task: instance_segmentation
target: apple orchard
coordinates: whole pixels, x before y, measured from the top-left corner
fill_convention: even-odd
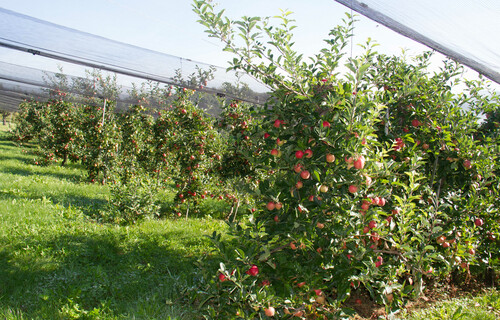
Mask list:
[[[200,306],[206,319],[253,319],[280,318],[335,319],[353,315],[349,303],[354,293],[364,292],[375,302],[384,305],[388,314],[402,308],[408,300],[422,295],[427,283],[445,281],[463,282],[474,277],[493,285],[499,264],[500,150],[499,138],[500,102],[498,95],[482,80],[465,80],[460,77],[463,67],[452,61],[444,61],[438,71],[429,71],[431,53],[424,53],[412,59],[378,54],[370,40],[363,44],[364,54],[349,58],[344,52],[350,42],[354,20],[349,16],[329,33],[323,50],[309,60],[293,50],[293,22],[287,12],[275,18],[244,17],[234,21],[217,11],[209,1],[195,1],[193,7],[209,36],[219,39],[234,56],[231,68],[251,75],[270,87],[270,95],[264,106],[256,106],[238,101],[222,101],[218,117],[210,116],[194,103],[201,93],[184,89],[168,89],[169,100],[161,110],[151,110],[143,100],[125,112],[104,114],[98,104],[69,102],[60,94],[47,102],[27,102],[20,106],[15,135],[19,141],[36,139],[40,146],[40,163],[59,160],[81,162],[87,170],[90,181],[109,184],[112,189],[111,212],[99,219],[106,222],[132,223],[146,216],[196,214],[205,199],[218,199],[227,203],[228,233],[214,233],[211,237],[219,262],[200,261],[199,285],[191,296]],[[155,193],[174,185],[175,197],[168,207],[156,200]],[[200,87],[206,79],[197,79]]]

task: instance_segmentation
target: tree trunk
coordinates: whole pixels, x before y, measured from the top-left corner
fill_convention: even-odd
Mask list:
[[[61,164],[62,167],[65,166],[66,163],[68,158],[68,154],[65,153],[63,159],[62,163]]]

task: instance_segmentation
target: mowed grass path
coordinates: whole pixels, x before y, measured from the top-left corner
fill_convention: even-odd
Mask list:
[[[4,126],[0,131],[0,319],[195,319],[197,314],[195,307],[183,299],[182,293],[196,283],[196,261],[210,250],[209,241],[204,235],[226,228],[224,222],[214,219],[183,219],[147,220],[131,226],[119,226],[99,223],[88,217],[101,210],[105,210],[108,187],[84,183],[85,173],[78,165],[41,167],[33,165],[33,155],[8,141]]]

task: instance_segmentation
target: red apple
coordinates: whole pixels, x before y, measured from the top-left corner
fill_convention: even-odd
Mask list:
[[[225,275],[221,273],[219,273],[218,277],[221,282],[223,282],[227,280]]]
[[[273,307],[269,307],[264,310],[266,316],[271,317],[273,317],[275,314],[275,308]]]
[[[375,265],[377,268],[381,266],[383,263],[383,258],[380,256],[378,256]]]
[[[413,119],[411,122],[412,126],[416,127],[420,126],[420,121],[416,119]]]
[[[270,201],[270,202],[267,203],[266,208],[271,211],[275,209],[276,205],[275,207],[275,203]]]
[[[304,152],[300,150],[298,151],[296,151],[295,155],[297,159],[301,159],[304,155]]]
[[[300,175],[302,179],[306,180],[310,178],[310,175],[309,171],[305,170],[301,172]]]
[[[280,210],[282,208],[282,204],[283,203],[279,202],[275,204],[275,209]]]
[[[277,119],[276,121],[275,119],[274,126],[274,127],[279,128],[282,123],[282,120]]]
[[[334,162],[335,160],[335,156],[332,154],[327,154],[326,157],[326,161],[330,163]]]
[[[303,165],[299,163],[294,166],[294,170],[296,173],[300,173],[302,171],[303,167]]]
[[[368,225],[369,228],[372,229],[376,228],[377,226],[377,225],[376,221],[372,220],[371,220]]]
[[[463,161],[463,164],[464,168],[468,170],[469,169],[471,169],[472,165],[471,161],[468,159],[467,159]]]
[[[279,222],[279,218],[276,214],[273,219],[276,223]]]
[[[325,225],[323,223],[317,222],[316,227],[320,229],[323,229]]]
[[[324,128],[330,127],[331,126],[329,122],[325,120],[324,122],[323,120],[323,124],[322,124]]]
[[[270,136],[271,135],[266,132],[264,135],[265,140],[266,139],[270,137]]]
[[[484,221],[480,218],[476,218],[474,221],[475,225],[479,227],[483,225],[484,223]]]
[[[276,158],[279,154],[279,151],[276,149],[272,149],[271,151],[271,155],[275,156]]]
[[[257,266],[256,265],[252,265],[248,271],[246,272],[248,275],[255,276],[259,273],[259,270]]]
[[[350,185],[348,188],[348,191],[351,193],[356,193],[358,191],[358,187],[354,185]]]
[[[302,181],[298,181],[295,186],[297,189],[301,189],[303,186],[303,185]]]
[[[357,169],[363,169],[365,165],[365,160],[364,156],[363,156],[358,157],[354,162],[354,167]]]
[[[387,203],[386,202],[385,198],[379,198],[378,204],[379,206],[383,206]]]
[[[307,158],[311,158],[313,155],[313,153],[311,149],[308,149],[304,151],[304,153],[306,157]]]

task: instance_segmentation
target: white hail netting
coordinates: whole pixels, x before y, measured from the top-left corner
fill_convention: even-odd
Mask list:
[[[217,67],[115,41],[91,34],[75,30],[0,8],[0,48],[26,55],[30,53],[42,59],[47,58],[55,59],[74,66],[83,66],[111,72],[138,79],[155,81],[164,84],[182,86],[204,91],[209,93],[225,95],[230,98],[236,98],[255,103],[263,103],[267,89],[264,85],[245,75],[240,78],[233,72],[226,72],[225,68]],[[7,109],[15,109],[15,103],[29,95],[39,96],[43,90],[44,86],[42,76],[45,70],[40,70],[12,65],[2,64],[0,68],[0,108]],[[181,74],[182,80],[187,81],[192,74],[197,74],[199,70],[205,71],[212,70],[213,79],[204,84],[202,89],[197,85],[192,85],[178,80],[177,73]],[[237,83],[246,83],[253,92],[245,91],[245,96],[240,96],[234,92],[226,92],[223,83],[229,83],[233,85]],[[16,74],[12,72],[13,67],[21,71]]]
[[[403,0],[334,0],[357,12],[405,36],[423,44],[475,70],[493,81],[500,84],[500,0]]]

